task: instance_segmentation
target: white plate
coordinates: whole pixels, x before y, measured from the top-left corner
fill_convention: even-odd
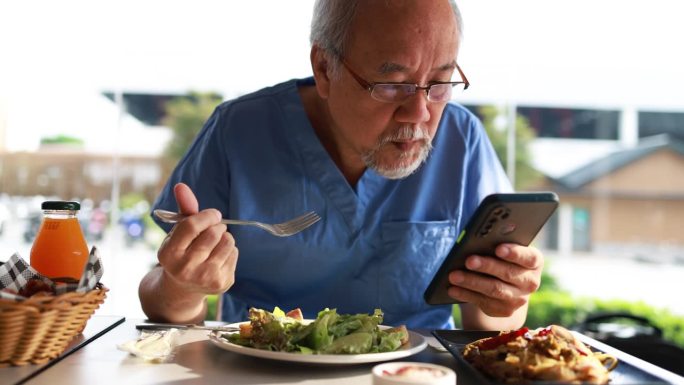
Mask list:
[[[426,348],[428,342],[422,335],[408,330],[409,338],[409,342],[405,344],[395,351],[389,352],[358,354],[306,354],[263,350],[234,344],[224,338],[220,337],[225,334],[232,334],[232,332],[218,331],[214,331],[209,334],[210,341],[215,345],[223,349],[240,354],[256,357],[284,361],[323,364],[341,364],[345,365],[387,361],[410,356],[419,352]],[[237,327],[240,323],[228,325]],[[382,328],[388,328],[385,326],[379,326]]]

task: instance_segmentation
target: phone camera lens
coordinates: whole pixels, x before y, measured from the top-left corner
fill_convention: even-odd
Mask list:
[[[504,235],[512,233],[516,228],[516,224],[512,223],[508,223],[503,226],[499,230],[502,235]]]
[[[487,222],[480,230],[478,234],[482,237],[485,236],[490,233],[496,220],[496,218],[492,218],[487,221]]]

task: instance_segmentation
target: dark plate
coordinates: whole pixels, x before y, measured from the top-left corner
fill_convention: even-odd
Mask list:
[[[604,352],[615,356],[618,360],[618,366],[611,372],[609,385],[638,384],[684,384],[684,378],[654,365],[578,333],[574,332],[579,339],[594,350]],[[495,336],[499,332],[485,331],[441,330],[436,330],[432,333],[448,351],[456,358],[459,370],[458,384],[498,384],[500,383],[485,376],[477,370],[462,357],[462,350],[467,344],[483,338]],[[539,385],[542,382],[534,382]]]

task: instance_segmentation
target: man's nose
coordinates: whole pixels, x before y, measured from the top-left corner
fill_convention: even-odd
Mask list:
[[[398,108],[395,113],[395,120],[402,123],[422,123],[428,121],[430,118],[430,112],[428,108],[428,101],[426,92],[423,90],[419,90],[414,94],[407,98]]]

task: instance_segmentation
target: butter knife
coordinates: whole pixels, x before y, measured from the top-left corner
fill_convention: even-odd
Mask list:
[[[219,331],[234,332],[239,331],[239,328],[234,326],[221,325],[219,326],[210,326],[191,324],[183,324],[161,323],[141,323],[136,325],[136,329],[141,330],[165,330],[174,328],[184,330],[200,330]]]

